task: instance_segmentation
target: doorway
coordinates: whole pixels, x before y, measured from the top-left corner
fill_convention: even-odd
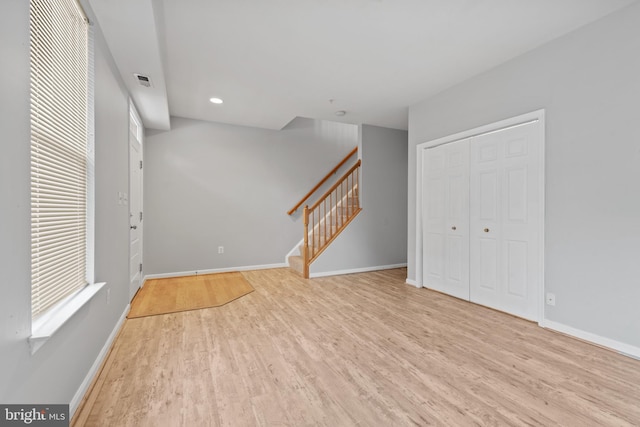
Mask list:
[[[130,220],[129,239],[130,243],[129,252],[129,277],[130,281],[129,294],[129,301],[133,298],[142,284],[143,273],[142,250],[143,222],[143,176],[142,172],[143,162],[143,129],[141,121],[132,103],[130,109],[129,146],[129,216]]]

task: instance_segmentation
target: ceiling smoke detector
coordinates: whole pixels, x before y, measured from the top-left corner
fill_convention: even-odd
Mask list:
[[[140,85],[148,88],[152,87],[152,83],[150,78],[151,77],[140,74],[134,73],[134,76]]]

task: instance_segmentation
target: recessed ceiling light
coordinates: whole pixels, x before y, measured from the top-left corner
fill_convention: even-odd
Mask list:
[[[216,104],[222,104],[223,102],[223,100],[219,98],[213,97],[211,99],[210,97],[210,102]]]
[[[337,116],[342,116],[346,115],[346,111],[342,110],[338,110],[340,111],[336,111],[335,114]]]

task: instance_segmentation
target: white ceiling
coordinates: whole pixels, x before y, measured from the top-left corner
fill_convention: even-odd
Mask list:
[[[297,116],[406,129],[408,106],[612,12],[636,0],[89,0],[116,63],[148,128],[169,129],[169,115],[279,130]],[[154,86],[148,89],[137,85],[132,73],[149,74]],[[213,105],[207,100],[214,95],[225,100],[223,105]],[[347,111],[343,117],[335,116],[337,110]]]

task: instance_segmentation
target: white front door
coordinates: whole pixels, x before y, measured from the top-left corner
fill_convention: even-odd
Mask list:
[[[129,162],[129,188],[130,243],[130,301],[134,296],[142,284],[142,227],[143,223],[142,202],[142,131],[140,123],[132,112],[131,119],[132,123],[130,127],[129,140],[130,149]]]
[[[538,139],[540,122],[535,122],[475,137],[471,143],[470,178],[470,300],[477,303],[532,320],[538,320],[538,306],[541,281],[540,261],[541,229],[540,207],[543,200],[540,176],[542,161],[542,147]]]
[[[469,139],[423,150],[424,183],[423,188],[423,258],[424,286],[460,298],[469,300]]]

